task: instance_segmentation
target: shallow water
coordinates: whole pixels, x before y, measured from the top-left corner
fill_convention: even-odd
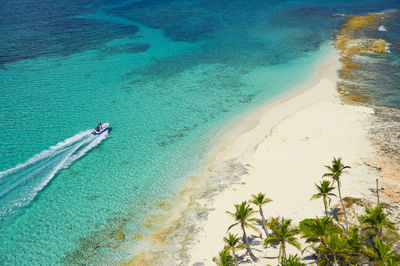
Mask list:
[[[355,92],[366,97],[367,102],[375,105],[389,107],[400,108],[400,51],[400,12],[395,12],[386,14],[380,16],[380,26],[375,28],[367,28],[363,29],[358,32],[358,38],[367,38],[382,39],[389,43],[389,53],[378,54],[368,53],[357,58],[357,62],[361,65],[350,76],[347,80],[356,82],[355,86],[350,83],[349,88]],[[376,29],[384,25],[385,31],[380,31]]]
[[[221,125],[238,114],[251,109],[286,92],[309,77],[318,64],[331,49],[331,36],[343,21],[343,17],[331,16],[336,13],[353,13],[386,9],[396,7],[397,1],[337,1],[326,3],[315,1],[231,1],[43,1],[5,0],[0,9],[0,119],[3,123],[0,147],[0,264],[92,264],[118,262],[135,254],[137,244],[130,239],[137,233],[149,230],[142,225],[143,219],[158,211],[152,207],[179,189],[184,178],[201,167],[210,141]],[[100,121],[110,123],[112,131],[100,138],[89,136],[87,131]],[[126,233],[125,240],[120,240],[118,232]]]

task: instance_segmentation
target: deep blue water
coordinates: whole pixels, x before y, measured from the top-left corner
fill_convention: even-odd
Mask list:
[[[332,37],[344,21],[343,17],[331,16],[336,13],[354,14],[400,7],[398,1],[207,1],[168,1],[164,0],[134,1],[76,1],[0,0],[0,120],[3,124],[0,143],[0,264],[9,265],[94,264],[116,263],[135,254],[137,244],[132,239],[135,234],[148,230],[142,224],[144,219],[157,211],[153,206],[180,189],[183,179],[204,164],[203,156],[218,128],[238,114],[271,100],[307,79],[319,63],[332,49]],[[112,131],[100,138],[91,137],[87,132],[100,121],[111,123]],[[399,37],[399,17],[395,15],[384,37],[395,44]],[[384,67],[398,67],[399,47],[394,44]],[[380,102],[398,107],[398,95],[386,97],[392,90],[386,86]],[[118,241],[113,236],[118,232],[126,233],[126,241]],[[390,69],[391,77],[398,80],[397,74]]]

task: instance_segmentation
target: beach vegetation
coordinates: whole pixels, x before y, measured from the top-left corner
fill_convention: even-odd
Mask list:
[[[235,204],[235,211],[234,213],[227,211],[227,213],[234,217],[236,223],[233,224],[229,226],[228,231],[233,227],[237,225],[241,227],[243,234],[243,242],[246,246],[247,251],[254,262],[257,260],[256,256],[252,253],[251,248],[249,244],[245,228],[248,227],[258,231],[258,229],[249,222],[254,221],[258,220],[255,218],[251,218],[251,217],[255,211],[252,209],[247,201],[244,201],[240,204]]]
[[[219,256],[217,257],[213,257],[213,261],[219,266],[235,266],[234,259],[230,253],[229,249],[228,248],[224,248],[220,253],[219,251]]]
[[[319,246],[317,251],[324,255],[324,258],[317,263],[320,265],[346,265],[346,261],[348,261],[351,257],[351,250],[348,246],[345,241],[346,237],[344,234],[333,233],[328,235],[324,245]]]
[[[261,193],[260,193],[256,195],[252,194],[251,197],[253,198],[249,201],[253,204],[259,207],[259,211],[261,218],[261,224],[267,238],[269,235],[269,233],[267,228],[264,224],[266,221],[266,219],[265,219],[262,207],[263,205],[272,201],[272,199],[266,197],[265,194]]]
[[[344,216],[346,225],[346,230],[350,229],[349,228],[349,225],[347,217],[345,208],[341,194],[341,185],[340,178],[342,174],[345,169],[351,168],[350,166],[346,166],[341,162],[342,158],[341,157],[335,158],[334,156],[331,166],[327,165],[324,166],[330,171],[326,173],[322,176],[324,177],[328,176],[332,178],[332,183],[335,182],[337,183],[338,190],[340,201],[341,203]]]
[[[388,216],[383,209],[384,204],[378,204],[375,208],[365,207],[365,213],[358,217],[359,223],[349,226],[343,202],[350,203],[346,205],[349,209],[355,203],[360,206],[367,206],[360,199],[348,197],[342,199],[340,188],[340,178],[344,170],[351,167],[343,165],[340,157],[333,159],[331,166],[324,166],[330,171],[322,175],[331,177],[333,181],[323,180],[319,185],[315,184],[318,191],[311,199],[322,198],[324,203],[325,211],[325,216],[305,219],[299,222],[298,227],[292,224],[292,220],[281,217],[271,217],[265,220],[262,205],[272,201],[262,193],[251,195],[252,199],[248,202],[244,201],[240,204],[235,204],[235,212],[226,212],[235,219],[235,223],[228,227],[228,231],[237,225],[241,227],[243,233],[242,244],[237,234],[228,233],[228,237],[224,237],[225,249],[219,253],[219,257],[212,259],[219,265],[238,265],[248,253],[253,261],[257,260],[252,251],[250,246],[260,242],[254,241],[249,242],[246,231],[249,227],[259,232],[257,226],[270,229],[266,231],[266,237],[263,242],[265,248],[271,247],[278,248],[278,255],[273,257],[261,255],[261,249],[255,249],[261,259],[278,259],[279,265],[284,266],[295,265],[303,265],[301,256],[307,250],[309,254],[305,259],[315,259],[314,263],[318,265],[372,265],[383,266],[400,265],[400,254],[393,246],[392,241],[398,241],[399,234],[397,233],[395,223],[389,220]],[[338,220],[328,215],[329,197],[335,195],[331,192],[336,181],[340,198],[347,227],[342,226]],[[256,211],[250,207],[250,203],[258,206],[262,225],[251,222],[260,220],[252,217]],[[299,254],[286,256],[286,249],[288,245],[292,245],[302,252]],[[238,256],[236,251],[243,248],[247,250],[244,255]],[[301,248],[299,238],[304,239],[305,247]]]
[[[336,188],[333,186],[332,186],[331,182],[327,180],[322,180],[324,181],[320,182],[320,185],[315,184],[315,185],[317,189],[318,193],[314,194],[311,199],[315,199],[322,198],[323,200],[324,207],[326,216],[328,216],[328,203],[327,198],[329,201],[329,205],[331,200],[330,197],[331,196],[337,196],[333,193],[330,192]]]
[[[400,254],[393,250],[392,249],[392,243],[385,243],[379,238],[374,236],[373,240],[373,244],[370,245],[372,250],[371,254],[370,259],[376,265],[400,265]]]
[[[366,237],[363,235],[361,230],[356,226],[352,226],[349,230],[346,238],[345,241],[348,247],[351,251],[350,254],[351,258],[348,260],[354,265],[358,265],[368,257],[371,253],[366,244]]]
[[[366,214],[359,217],[360,221],[363,227],[363,230],[368,231],[371,229],[373,230],[373,234],[377,237],[382,239],[382,235],[383,229],[384,228],[395,230],[395,226],[393,222],[389,221],[387,215],[383,212],[382,207],[379,203],[375,208],[368,208],[367,206],[365,210]]]
[[[348,231],[339,226],[332,218],[328,216],[305,219],[300,222],[298,228],[291,225],[292,220],[279,217],[271,217],[263,224],[270,229],[269,236],[264,239],[264,246],[266,247],[271,244],[275,246],[279,246],[279,253],[277,257],[262,257],[268,259],[278,258],[280,265],[304,265],[301,261],[301,257],[297,255],[286,256],[286,249],[287,245],[292,245],[300,250],[299,237],[305,240],[306,246],[301,253],[302,255],[306,249],[311,249],[315,255],[316,259],[316,264],[321,265],[399,265],[400,261],[400,254],[392,248],[392,243],[382,239],[382,232],[381,228],[395,229],[394,223],[390,222],[387,218],[380,205],[375,208],[365,208],[365,214],[359,217],[361,224],[360,226],[352,225]],[[235,251],[241,248],[251,249],[249,244],[239,244],[240,239],[235,235],[230,233],[224,239],[226,245],[223,252],[220,252],[220,257],[214,260],[218,265],[238,265],[238,257]],[[234,216],[237,222],[231,225],[228,230],[236,225],[243,224],[243,228],[248,227],[255,229],[253,225],[249,223],[252,218],[249,218],[254,212],[246,201],[240,204],[235,205],[236,213],[229,213]],[[229,259],[226,252],[233,252],[231,256],[232,260]],[[229,263],[227,264],[218,264],[219,263]],[[247,236],[244,230],[244,236]],[[246,243],[244,239],[242,243]]]
[[[321,251],[320,247],[325,247],[327,241],[330,234],[334,233],[338,233],[342,230],[338,226],[333,223],[332,219],[326,216],[322,218],[317,217],[314,219],[307,219],[300,222],[299,227],[301,234],[301,238],[304,238],[307,245],[303,250],[304,251],[309,248],[314,248],[318,254],[317,261],[320,261],[321,257]]]
[[[240,244],[240,238],[235,234],[230,233],[229,232],[228,237],[224,237],[224,239],[223,239],[226,245],[225,247],[229,249],[232,253],[234,260],[236,266],[238,265],[238,261],[237,263],[238,258],[236,254],[236,250],[239,249],[248,247],[246,245]]]
[[[291,225],[292,220],[278,217],[276,218],[271,218],[269,223],[265,224],[270,228],[272,232],[264,241],[264,245],[266,246],[271,243],[275,244],[279,244],[279,249],[278,260],[282,257],[286,257],[286,245],[289,244],[296,247],[300,250],[301,249],[300,245],[296,236],[299,232],[297,228],[292,226]]]
[[[301,258],[296,254],[297,255],[292,255],[292,254],[287,257],[282,257],[281,264],[281,266],[305,266],[305,264],[301,262]]]

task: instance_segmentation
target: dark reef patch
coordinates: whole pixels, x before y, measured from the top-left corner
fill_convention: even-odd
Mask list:
[[[105,57],[113,55],[122,53],[131,54],[141,53],[146,51],[149,49],[150,45],[146,43],[130,43],[132,44],[128,44],[120,46],[112,47],[108,47],[100,49],[100,52],[99,59],[103,59]]]
[[[122,231],[124,226],[130,219],[126,217],[120,217],[118,218],[109,219],[107,226],[103,229],[98,230],[93,232],[88,236],[77,239],[78,248],[71,252],[66,254],[60,261],[62,264],[71,265],[81,265],[96,264],[100,263],[99,259],[106,249],[114,249],[118,247],[122,244],[125,239],[125,235]]]
[[[31,1],[21,0],[7,1],[1,3],[0,14],[0,50],[0,66],[4,64],[26,59],[51,56],[65,56],[78,52],[101,47],[106,43],[111,40],[129,35],[133,35],[137,33],[138,27],[110,23],[109,21],[105,21],[81,18],[77,17],[87,11],[83,6],[91,2],[86,0],[82,1],[74,0],[68,2],[68,5],[61,1],[55,1],[46,0],[42,1],[36,0]],[[29,16],[25,15],[29,9]]]

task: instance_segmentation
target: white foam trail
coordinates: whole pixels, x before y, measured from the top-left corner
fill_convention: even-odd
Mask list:
[[[89,151],[93,148],[100,144],[102,141],[108,137],[108,131],[105,132],[98,136],[94,136],[93,135],[92,140],[89,144],[76,154],[70,156],[63,166],[64,169],[69,167],[72,163],[83,156]]]
[[[32,164],[38,161],[55,154],[56,153],[61,149],[70,145],[80,140],[84,137],[90,134],[91,130],[87,130],[79,133],[61,142],[60,142],[54,146],[52,146],[47,150],[43,151],[38,154],[35,155],[24,163],[23,164],[19,164],[16,166],[0,173],[0,178],[10,173]]]
[[[86,152],[82,154],[78,157],[73,156],[74,153],[85,144],[90,142],[93,141],[93,138],[86,139],[88,140],[83,141],[74,147],[53,169],[44,179],[44,180],[33,188],[32,193],[30,193],[31,199],[32,199],[36,196],[38,191],[42,190],[60,169],[67,168],[69,167],[72,162],[79,158],[83,156]],[[68,162],[72,157],[76,157],[74,159],[69,162]]]
[[[25,163],[1,173],[4,176],[12,176],[10,184],[6,184],[7,188],[0,191],[0,218],[12,213],[18,208],[28,205],[36,196],[52,179],[61,169],[67,168],[73,163],[99,144],[108,137],[108,131],[99,136],[90,135],[90,130],[81,132],[74,136],[63,141],[36,155]],[[16,171],[25,167],[27,170],[17,172]],[[8,196],[7,193],[14,190],[16,191]]]

